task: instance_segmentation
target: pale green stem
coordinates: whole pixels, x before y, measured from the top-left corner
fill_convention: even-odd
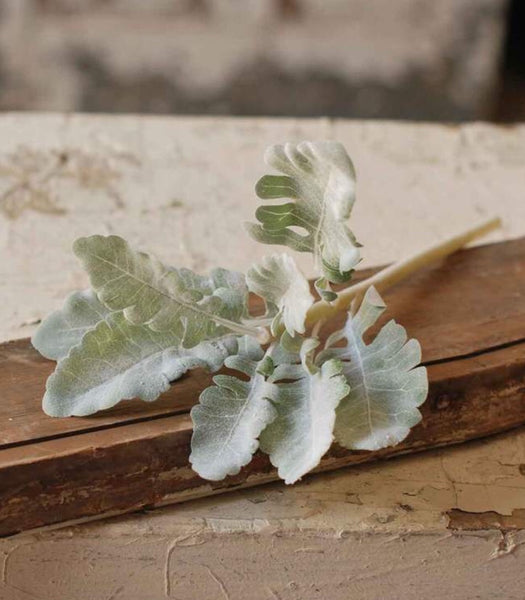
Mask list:
[[[318,301],[308,310],[306,326],[310,327],[320,320],[330,318],[340,311],[348,309],[354,300],[359,304],[366,291],[369,287],[374,286],[379,292],[383,291],[407,277],[416,271],[453,253],[472,241],[484,235],[501,226],[501,219],[496,217],[485,221],[453,237],[438,243],[405,259],[391,265],[380,271],[371,277],[340,292],[336,301],[329,303],[325,301]]]
[[[240,335],[249,335],[255,338],[260,343],[264,345],[271,341],[272,337],[268,328],[264,327],[258,327],[240,326],[236,327],[232,326],[230,328],[231,331]]]

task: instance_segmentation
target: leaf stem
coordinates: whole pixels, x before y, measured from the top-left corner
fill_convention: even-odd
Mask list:
[[[262,344],[266,344],[270,342],[271,336],[268,328],[260,326],[258,327],[251,327],[246,325],[242,325],[237,323],[231,322],[229,329],[233,332],[239,335],[248,335],[258,340]]]
[[[337,300],[331,303],[322,300],[315,303],[308,312],[306,326],[311,327],[321,319],[327,319],[333,316],[339,311],[348,309],[354,300],[359,304],[367,289],[373,285],[380,293],[420,269],[431,263],[443,258],[456,251],[475,239],[485,235],[495,229],[501,226],[501,221],[498,216],[484,221],[469,229],[444,241],[438,243],[409,257],[391,265],[380,271],[371,277],[345,289],[339,293]]]

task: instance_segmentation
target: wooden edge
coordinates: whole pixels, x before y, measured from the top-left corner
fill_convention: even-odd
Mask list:
[[[251,463],[237,475],[218,482],[205,482],[192,471],[188,461],[192,428],[189,415],[179,415],[145,423],[131,424],[110,430],[92,432],[70,438],[63,438],[3,451],[3,464],[0,468],[0,535],[5,536],[40,527],[82,519],[129,512],[144,508],[160,506],[275,481],[278,477],[265,454],[257,453]],[[350,452],[334,445],[315,471],[319,472],[457,443],[505,431],[525,423],[525,343],[449,362],[429,366],[430,391],[428,399],[422,408],[423,420],[400,445],[375,452]]]

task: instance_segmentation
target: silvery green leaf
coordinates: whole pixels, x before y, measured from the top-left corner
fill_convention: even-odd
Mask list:
[[[79,343],[86,332],[93,328],[102,320],[109,315],[111,311],[99,301],[95,293],[90,289],[73,293],[67,297],[63,307],[52,313],[42,321],[32,339],[33,346],[45,357],[54,360],[58,360],[66,356],[71,348]]]
[[[55,372],[49,377],[43,402],[43,409],[49,416],[85,416],[113,406],[123,399],[139,398],[146,401],[152,401],[169,388],[170,382],[178,378],[190,368],[201,367],[214,371],[221,367],[225,359],[236,347],[235,337],[229,337],[209,342],[203,342],[190,349],[178,348],[179,336],[170,332],[156,332],[144,325],[135,325],[129,322],[121,311],[112,313],[84,335],[80,344],[72,348],[68,356],[59,362]]]
[[[300,351],[304,342],[304,337],[299,334],[295,334],[294,336],[290,336],[287,331],[284,331],[280,338],[280,347],[288,353],[293,354],[299,354]]]
[[[299,354],[303,368],[309,373],[314,374],[318,372],[319,368],[315,360],[315,350],[319,347],[320,343],[319,339],[315,338],[307,338],[303,340],[299,353]]]
[[[190,460],[193,469],[202,477],[209,480],[219,480],[229,475],[236,475],[244,465],[249,463],[259,444],[258,439],[260,433],[277,415],[272,403],[278,392],[277,386],[266,379],[269,363],[265,359],[265,353],[253,339],[247,336],[239,339],[238,354],[230,357],[225,361],[225,365],[248,376],[248,381],[229,375],[218,375],[214,377],[214,386],[209,387],[202,392],[199,404],[192,408],[191,413],[194,429],[191,445],[192,449]]]
[[[330,283],[326,278],[322,277],[315,281],[315,288],[318,293],[321,297],[321,298],[327,302],[332,302],[336,300],[338,296],[337,293],[332,290]]]
[[[155,331],[171,331],[183,347],[190,348],[202,341],[220,337],[229,333],[254,333],[240,323],[246,313],[247,289],[242,274],[219,269],[214,270],[209,277],[200,276],[187,269],[170,269],[155,258],[144,253],[133,250],[122,238],[115,236],[93,236],[75,241],[74,251],[84,264],[98,298],[112,311],[123,310],[126,318],[133,324],[146,324]]]
[[[259,224],[248,224],[249,233],[258,241],[270,244],[281,244],[302,252],[312,252],[325,277],[332,282],[347,282],[360,258],[359,246],[346,223],[349,217],[355,198],[355,172],[352,162],[341,144],[331,141],[274,145],[266,151],[265,162],[284,175],[264,175],[256,185],[256,193],[262,199],[290,198],[292,202],[279,205],[263,205],[257,209],[256,214]]]
[[[360,450],[376,450],[399,443],[407,436],[411,428],[422,419],[418,408],[426,399],[428,388],[426,369],[419,365],[421,358],[420,344],[414,339],[407,340],[407,334],[403,327],[392,320],[385,325],[370,344],[364,344],[363,334],[374,324],[385,309],[385,304],[375,289],[371,287],[367,291],[357,314],[349,317],[343,330],[330,336],[327,346],[346,339],[346,346],[342,348],[330,348],[321,354],[321,358],[338,357],[343,363],[343,370],[350,388],[350,394],[339,404],[334,432],[337,442],[346,448]]]
[[[276,336],[283,325],[288,333],[293,336],[295,332],[304,333],[306,315],[314,300],[310,290],[308,282],[297,266],[292,257],[283,253],[264,257],[261,263],[251,267],[246,276],[246,280],[249,290],[266,300],[268,314],[275,314],[271,329]]]
[[[288,485],[295,482],[318,465],[322,457],[329,449],[333,440],[333,429],[336,417],[336,409],[341,400],[348,394],[349,390],[343,375],[340,361],[328,360],[315,369],[306,369],[304,364],[282,363],[278,365],[269,380],[275,382],[279,380],[295,380],[289,383],[277,383],[279,392],[275,404],[277,411],[277,418],[268,425],[261,435],[260,440],[261,450],[269,454],[271,462],[278,470],[278,474]],[[317,344],[316,340],[303,353],[303,362]]]

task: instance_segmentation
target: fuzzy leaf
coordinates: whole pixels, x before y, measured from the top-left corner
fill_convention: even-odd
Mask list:
[[[33,346],[45,357],[54,360],[58,360],[66,356],[71,348],[80,343],[84,334],[95,327],[98,323],[109,315],[111,311],[99,301],[95,293],[90,289],[73,293],[67,297],[63,307],[49,315],[39,326],[32,339]]]
[[[321,298],[327,302],[332,302],[336,300],[339,295],[331,289],[330,282],[326,278],[322,277],[315,280],[315,288]]]
[[[264,158],[267,164],[285,175],[264,175],[256,185],[256,193],[262,199],[288,198],[294,201],[279,205],[263,205],[257,209],[256,214],[259,224],[248,224],[249,233],[258,241],[270,244],[282,244],[301,252],[312,252],[325,277],[330,281],[340,283],[348,280],[360,257],[358,246],[354,236],[346,224],[355,199],[355,173],[353,165],[343,146],[336,142],[326,141],[322,142],[304,142],[297,144],[276,145],[268,148]],[[294,229],[300,228],[301,234]]]
[[[403,327],[392,320],[385,325],[369,345],[364,344],[363,334],[374,324],[385,309],[385,304],[375,289],[371,287],[367,292],[356,315],[349,316],[344,329],[330,336],[327,346],[346,339],[346,346],[342,348],[330,348],[322,353],[321,358],[338,357],[343,363],[343,370],[350,388],[350,394],[339,404],[334,432],[337,441],[346,448],[360,450],[375,450],[398,444],[407,436],[411,428],[422,419],[418,408],[426,399],[428,388],[426,369],[422,366],[415,368],[421,360],[421,350],[418,341],[414,339],[407,340],[407,334]]]
[[[279,383],[276,405],[278,416],[262,433],[260,439],[261,450],[269,454],[271,462],[278,470],[278,474],[288,484],[292,484],[318,465],[322,457],[329,449],[333,440],[333,429],[336,417],[336,409],[341,400],[348,394],[349,390],[342,372],[342,364],[336,360],[328,360],[316,369],[306,369],[306,365],[300,364],[282,363],[276,367],[274,374],[270,377],[271,381],[294,379],[292,383]],[[310,345],[315,348],[316,342]]]
[[[229,475],[236,475],[243,466],[249,463],[258,446],[258,438],[261,431],[276,417],[276,412],[272,404],[278,391],[277,385],[267,381],[265,377],[268,365],[264,358],[264,352],[252,338],[244,337],[239,340],[238,354],[230,357],[225,361],[226,366],[247,375],[250,379],[245,381],[229,375],[218,375],[214,377],[214,386],[209,387],[202,392],[199,404],[192,408],[191,413],[194,429],[191,445],[192,449],[190,460],[193,469],[202,477],[209,480],[219,480]]]
[[[123,399],[139,398],[146,401],[152,401],[169,388],[170,382],[178,378],[190,368],[201,367],[214,371],[221,367],[226,357],[235,349],[236,344],[233,336],[211,342],[203,342],[190,349],[178,348],[179,336],[170,332],[156,332],[144,325],[134,325],[125,318],[122,312],[114,312],[85,334],[80,344],[72,348],[68,356],[59,362],[55,373],[49,377],[43,402],[44,411],[51,416],[85,416],[113,406]]]
[[[286,254],[276,254],[264,257],[261,263],[251,267],[247,274],[246,279],[249,290],[266,300],[267,312],[275,315],[272,325],[272,332],[275,336],[283,325],[288,333],[293,336],[295,332],[304,333],[306,315],[314,300],[310,290],[308,282],[297,266],[293,258]]]
[[[100,300],[113,311],[123,310],[126,318],[133,324],[146,324],[155,331],[170,331],[178,340],[183,347],[192,348],[202,341],[220,337],[231,332],[242,333],[250,332],[240,323],[246,312],[247,291],[243,275],[221,269],[213,270],[210,277],[199,276],[187,269],[170,269],[155,258],[144,253],[133,250],[122,238],[115,236],[92,236],[78,239],[74,245],[74,251],[82,261],[89,275],[92,286]]]

